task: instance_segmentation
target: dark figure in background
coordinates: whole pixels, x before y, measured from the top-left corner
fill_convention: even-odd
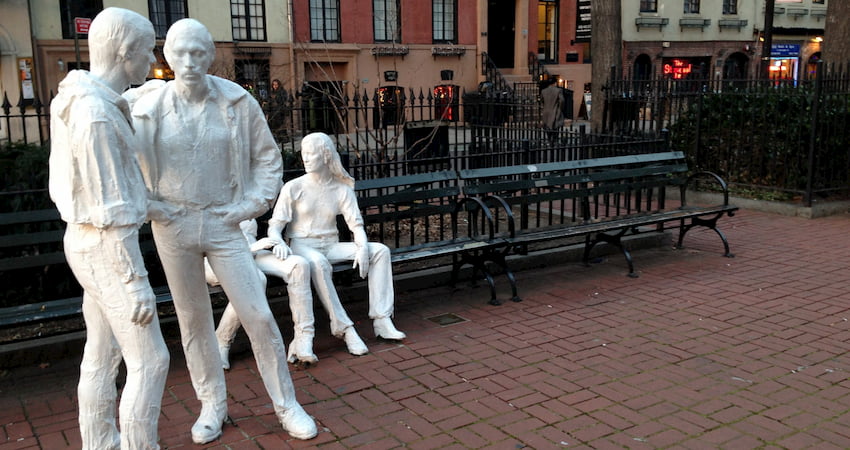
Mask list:
[[[285,142],[288,137],[288,131],[286,127],[286,120],[287,116],[286,109],[288,95],[283,88],[279,79],[274,79],[272,82],[268,100],[265,105],[267,120],[274,137],[277,142]]]
[[[566,100],[562,89],[557,84],[557,80],[552,77],[541,82],[540,86],[541,90],[540,94],[542,102],[542,124],[548,140],[550,144],[554,144],[560,131],[564,124],[564,120],[563,107]]]

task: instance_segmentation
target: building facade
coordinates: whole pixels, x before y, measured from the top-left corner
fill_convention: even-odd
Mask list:
[[[188,16],[205,23],[217,44],[217,57],[211,72],[237,81],[260,96],[267,95],[274,79],[284,88],[298,92],[308,86],[371,94],[384,86],[425,89],[447,84],[474,91],[483,79],[481,53],[486,53],[502,72],[516,81],[531,81],[528,65],[543,64],[568,87],[580,90],[590,79],[589,30],[589,0],[166,0],[10,0],[0,3],[3,18],[0,28],[2,91],[13,93],[23,90],[27,98],[48,99],[68,70],[87,67],[86,23],[105,7],[115,6],[133,10],[152,19],[159,39],[158,60],[149,77],[168,78],[170,71],[160,49],[167,29],[174,21]],[[31,75],[21,88],[20,65]]]
[[[625,74],[638,79],[654,77],[677,79],[697,78],[740,79],[757,76],[766,64],[772,77],[797,80],[810,74],[814,64],[819,58],[828,0],[775,0],[770,37],[766,35],[766,0],[729,0],[715,1],[685,0],[641,0],[622,4],[622,25],[624,45],[623,64]],[[772,40],[769,59],[764,51],[764,38]]]

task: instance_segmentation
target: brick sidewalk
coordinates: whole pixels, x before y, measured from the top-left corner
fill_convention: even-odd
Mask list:
[[[343,342],[329,337],[326,315],[318,312],[317,366],[306,369],[291,367],[300,402],[319,422],[320,436],[307,442],[293,440],[279,428],[248,350],[234,354],[234,368],[227,373],[230,417],[222,438],[207,448],[456,448],[850,448],[850,293],[850,215],[811,220],[744,211],[721,224],[737,257],[723,259],[721,242],[711,232],[691,231],[681,252],[666,248],[635,251],[634,257],[640,279],[627,278],[624,260],[616,255],[588,269],[577,262],[517,273],[523,303],[487,306],[488,288],[462,285],[406,292],[398,285],[396,323],[409,337],[402,345],[375,341],[366,316],[366,301],[351,301],[346,305],[372,353],[359,358],[346,354]],[[23,448],[59,449],[80,447],[75,410],[78,357],[7,371],[0,376],[0,450]],[[189,430],[199,409],[190,384],[181,351],[172,340],[172,360],[159,428],[162,448],[192,448]],[[448,314],[465,320],[459,323],[441,324],[429,319]],[[499,277],[500,296],[507,298],[507,282]],[[285,338],[292,335],[287,319],[281,321]]]

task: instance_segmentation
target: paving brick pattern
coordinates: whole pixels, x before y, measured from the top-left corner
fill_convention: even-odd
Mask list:
[[[403,344],[375,341],[362,299],[346,304],[372,353],[359,358],[346,354],[343,342],[329,337],[327,323],[319,324],[316,351],[321,361],[312,368],[291,368],[300,401],[321,426],[319,436],[306,442],[291,439],[277,424],[249,350],[236,352],[228,376],[230,422],[221,439],[206,447],[235,449],[326,448],[499,448],[789,448],[850,448],[850,293],[850,215],[811,220],[743,211],[723,224],[736,258],[723,258],[718,238],[710,232],[692,231],[683,250],[664,248],[635,251],[639,279],[627,278],[625,262],[617,255],[589,268],[575,262],[517,273],[524,302],[489,306],[486,286],[439,287],[409,292],[398,286],[396,324],[409,335]],[[78,358],[68,358],[10,370],[0,376],[0,450],[31,448],[55,449],[79,447],[75,398]],[[180,348],[172,342],[172,360],[159,428],[162,448],[192,448],[189,429],[198,411]],[[427,318],[451,313],[466,321],[443,326]],[[286,318],[280,320],[286,337],[292,332]],[[501,277],[500,294],[507,299],[507,285]]]

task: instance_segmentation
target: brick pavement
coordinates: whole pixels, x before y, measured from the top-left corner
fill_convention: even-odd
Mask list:
[[[849,215],[812,220],[743,211],[723,225],[736,258],[722,258],[720,241],[710,232],[691,231],[681,252],[666,248],[639,250],[634,255],[640,279],[627,278],[625,264],[618,255],[590,268],[571,262],[517,273],[524,302],[489,306],[487,287],[441,287],[398,293],[396,323],[409,337],[402,345],[376,341],[365,318],[366,301],[348,302],[348,308],[372,353],[364,357],[350,357],[341,341],[328,337],[327,322],[321,312],[316,349],[320,361],[316,367],[291,369],[301,402],[320,424],[320,436],[308,442],[294,441],[279,428],[248,350],[235,353],[233,368],[227,375],[231,424],[226,425],[222,438],[207,448],[435,448],[850,448],[850,296]],[[79,447],[75,405],[78,356],[0,373],[0,450],[26,448],[62,449]],[[159,428],[162,448],[193,448],[188,432],[198,410],[179,347],[172,341],[172,360]],[[466,321],[442,326],[428,318],[451,313]],[[285,337],[292,332],[285,318],[282,322]],[[501,279],[502,296],[507,297],[506,283]]]

